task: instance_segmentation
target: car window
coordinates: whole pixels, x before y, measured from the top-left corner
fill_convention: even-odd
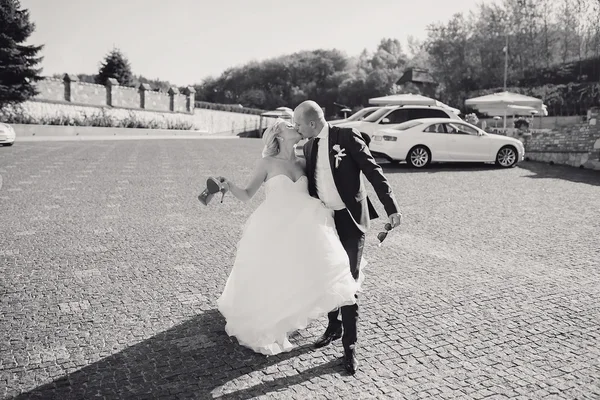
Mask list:
[[[413,120],[402,123],[392,129],[399,130],[405,130],[409,129],[418,125],[421,125],[422,123],[421,121]]]
[[[409,116],[408,111],[410,110],[402,109],[397,109],[388,114],[385,118],[389,119],[389,122],[380,122],[383,124],[399,124],[407,121],[410,119]]]
[[[415,108],[413,109],[409,109],[409,119],[410,119],[433,118],[434,116],[430,113],[431,109],[423,108]]]
[[[424,132],[437,133],[445,133],[444,124],[440,123],[436,123],[438,124],[433,124],[424,129]]]
[[[428,110],[431,115],[431,118],[450,118],[448,114],[445,112],[441,110],[435,109],[432,109]]]
[[[469,126],[463,124],[457,123],[447,123],[449,124],[444,124],[446,125],[446,129],[448,133],[456,134],[473,135],[477,135],[478,131],[475,129]]]
[[[377,110],[363,120],[363,121],[368,122],[376,122],[384,115],[389,112],[389,108],[383,108],[378,110]]]

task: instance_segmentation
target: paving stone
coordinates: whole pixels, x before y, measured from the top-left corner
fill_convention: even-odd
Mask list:
[[[382,247],[377,247],[376,235],[385,219],[374,220],[366,240],[366,280],[360,300],[359,353],[362,368],[353,378],[346,375],[341,364],[341,343],[317,350],[310,345],[325,329],[326,317],[291,336],[296,350],[268,358],[241,347],[224,333],[225,322],[216,309],[216,301],[225,284],[245,221],[264,198],[264,189],[246,204],[229,197],[205,207],[196,200],[208,176],[223,175],[244,184],[263,146],[259,140],[221,140],[27,142],[0,149],[1,190],[0,241],[0,394],[4,398],[108,399],[133,398],[422,399],[592,399],[600,397],[600,317],[599,220],[600,176],[597,172],[527,162],[507,171],[479,165],[434,166],[422,171],[382,164],[405,215],[402,227],[390,233]],[[369,186],[378,214],[385,213]]]

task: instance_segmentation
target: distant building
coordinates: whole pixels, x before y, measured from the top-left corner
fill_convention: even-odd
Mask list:
[[[433,78],[427,69],[412,67],[407,69],[396,83],[401,89],[398,93],[408,93],[419,94],[430,97],[435,97],[436,88],[439,84]]]

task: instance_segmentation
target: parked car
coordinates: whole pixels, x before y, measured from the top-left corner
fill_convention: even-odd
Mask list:
[[[385,106],[376,111],[361,121],[353,121],[340,123],[336,126],[343,127],[355,128],[362,133],[372,137],[375,132],[383,128],[393,128],[407,121],[424,118],[446,118],[461,121],[460,117],[448,109],[437,106],[417,105],[399,105],[395,106]]]
[[[369,147],[374,157],[381,157],[393,162],[405,161],[410,165],[417,168],[422,168],[433,162],[494,162],[501,167],[508,168],[513,167],[524,158],[525,151],[522,142],[517,139],[499,135],[487,133],[475,126],[466,122],[454,120],[450,121],[446,118],[436,118],[432,119],[421,119],[409,121],[392,128],[382,129],[375,133]]]
[[[381,106],[376,106],[372,107],[366,107],[356,112],[347,118],[345,119],[340,119],[336,120],[328,121],[332,126],[339,125],[340,123],[356,121],[360,121],[373,113],[381,108]]]
[[[13,127],[12,126],[5,123],[0,123],[0,146],[11,146],[15,143],[16,134]]]

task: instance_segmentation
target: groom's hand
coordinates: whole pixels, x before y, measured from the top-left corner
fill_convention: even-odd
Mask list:
[[[389,220],[392,227],[392,229],[393,229],[400,225],[402,215],[399,213],[394,213],[389,216]]]

